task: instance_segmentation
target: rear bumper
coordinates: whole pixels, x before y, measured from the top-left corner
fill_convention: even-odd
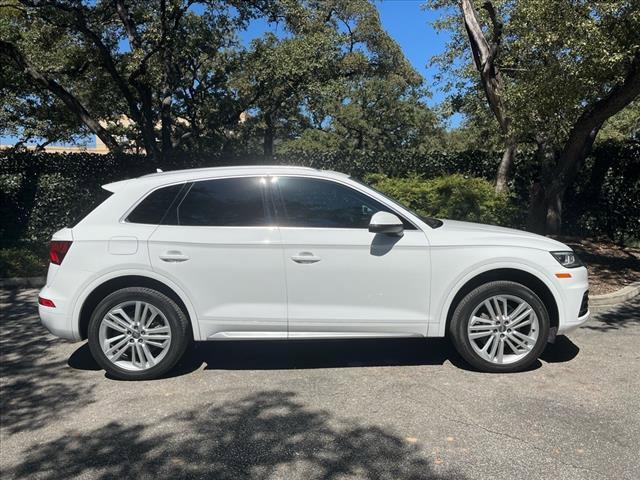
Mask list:
[[[41,323],[50,332],[56,336],[67,340],[76,341],[82,340],[73,329],[71,318],[72,314],[68,310],[69,302],[59,295],[51,288],[45,286],[40,292],[40,297],[50,299],[55,303],[56,307],[50,307],[39,305],[38,311]]]

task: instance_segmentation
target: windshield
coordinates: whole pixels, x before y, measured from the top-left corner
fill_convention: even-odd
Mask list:
[[[422,220],[433,229],[437,228],[443,225],[443,221],[436,218],[425,216],[420,215],[406,205],[399,201],[390,197],[376,188],[367,183],[362,180],[351,177],[351,179],[361,184],[374,191],[386,199],[394,204],[403,208]]]

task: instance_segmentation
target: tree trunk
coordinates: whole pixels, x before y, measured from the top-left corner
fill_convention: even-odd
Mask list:
[[[637,52],[630,65],[624,80],[612,87],[608,94],[586,107],[571,129],[567,140],[555,166],[551,171],[544,167],[540,182],[531,196],[528,224],[531,229],[539,233],[560,233],[562,218],[562,203],[565,191],[573,182],[586,157],[590,152],[599,131],[606,120],[617,113],[634,100],[640,93],[640,52]]]
[[[485,1],[482,6],[487,12],[491,21],[491,30],[494,36],[490,43],[481,25],[472,0],[460,0],[459,5],[472,53],[475,66],[479,74],[481,82],[488,104],[498,123],[504,139],[505,150],[496,177],[496,193],[505,193],[508,189],[508,181],[516,153],[517,141],[512,131],[512,121],[506,108],[504,82],[500,70],[496,64],[502,39],[503,25],[491,1]]]
[[[517,147],[517,142],[512,137],[505,142],[505,148],[498,170],[496,180],[496,192],[500,194],[508,192],[508,182],[514,161]]]

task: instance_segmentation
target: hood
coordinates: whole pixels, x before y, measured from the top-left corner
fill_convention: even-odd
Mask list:
[[[460,246],[517,246],[535,248],[550,251],[572,250],[568,246],[553,239],[525,231],[490,225],[443,219],[443,224],[440,228],[433,230],[434,234],[429,236],[432,245],[437,246],[455,245]],[[440,233],[435,236],[435,232]]]

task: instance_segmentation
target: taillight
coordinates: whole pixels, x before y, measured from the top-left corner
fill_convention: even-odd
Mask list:
[[[49,256],[50,262],[57,265],[60,265],[64,259],[73,241],[51,241],[50,243]]]

